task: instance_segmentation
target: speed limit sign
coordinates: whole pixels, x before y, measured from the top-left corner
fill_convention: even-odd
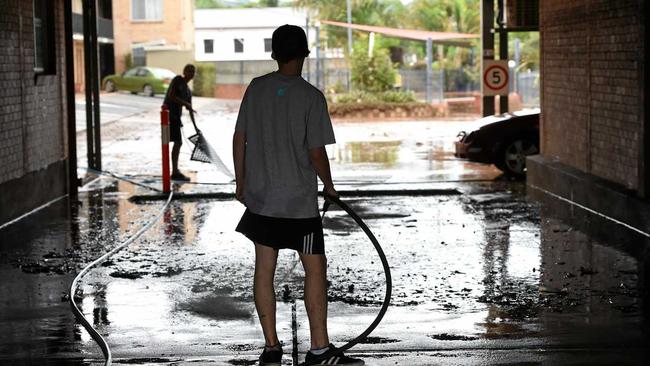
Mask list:
[[[507,95],[509,82],[508,64],[508,60],[483,60],[483,96]]]

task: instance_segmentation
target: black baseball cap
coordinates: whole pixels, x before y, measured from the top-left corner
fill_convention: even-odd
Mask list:
[[[310,52],[308,48],[307,38],[303,29],[298,26],[285,24],[279,27],[273,32],[272,39],[272,58],[281,62],[287,62],[294,59],[303,58],[308,56]]]

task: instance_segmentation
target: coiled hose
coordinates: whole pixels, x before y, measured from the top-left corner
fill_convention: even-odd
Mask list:
[[[377,239],[360,217],[347,204],[337,197],[326,196],[323,208],[323,217],[332,203],[336,204],[348,214],[364,232],[372,243],[381,261],[385,275],[386,290],[384,300],[381,308],[373,322],[358,336],[340,347],[331,352],[326,352],[313,360],[299,364],[299,366],[304,366],[317,364],[328,358],[340,354],[366,339],[367,336],[378,326],[385,314],[389,306],[392,293],[392,279],[389,265],[386,257]]]
[[[155,218],[151,220],[132,236],[122,243],[110,251],[106,253],[89,264],[82,269],[73,280],[70,286],[68,294],[68,299],[70,303],[72,311],[74,315],[100,347],[105,359],[104,366],[110,366],[112,362],[112,356],[109,345],[83,314],[80,310],[75,302],[74,297],[79,280],[91,269],[104,262],[110,257],[130,244],[137,239],[159,220],[169,205],[173,197],[173,192],[170,192],[168,199],[160,211]]]
[[[328,358],[341,353],[351,348],[362,341],[376,328],[383,318],[389,306],[392,292],[392,279],[389,265],[386,257],[377,239],[360,217],[345,203],[337,197],[331,197],[327,196],[323,206],[323,218],[333,202],[349,215],[365,233],[375,248],[381,261],[385,275],[386,290],[384,300],[381,308],[373,322],[358,336],[345,344],[331,352],[327,352],[311,361],[302,363],[298,366],[304,366],[316,364]],[[107,260],[110,257],[130,244],[137,239],[149,229],[163,214],[169,205],[173,197],[173,192],[170,192],[167,200],[162,208],[155,218],[150,221],[128,239],[110,251],[95,260],[82,269],[73,280],[70,286],[68,294],[72,311],[74,315],[97,343],[101,349],[105,359],[104,366],[110,366],[112,363],[112,355],[109,345],[83,314],[75,302],[74,297],[79,280],[93,268]]]

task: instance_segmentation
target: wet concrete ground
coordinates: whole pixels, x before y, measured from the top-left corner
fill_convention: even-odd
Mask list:
[[[334,174],[343,189],[436,187],[441,194],[425,196],[343,197],[365,220],[386,251],[393,276],[393,302],[384,320],[368,340],[350,351],[373,365],[646,365],[648,338],[641,287],[645,284],[647,240],[610,223],[602,222],[555,202],[540,204],[527,198],[524,183],[500,178],[497,170],[450,159],[447,137],[454,135],[464,122],[418,122],[335,125],[339,145],[331,149]],[[253,261],[252,244],[233,230],[244,208],[234,200],[174,201],[162,220],[125,250],[84,278],[75,300],[111,345],[116,364],[187,364],[254,365],[263,343],[251,296]],[[155,162],[159,155],[154,111],[108,124],[104,130],[110,138],[104,147],[106,169],[126,176],[137,185],[111,176],[90,174],[75,205],[63,200],[22,221],[0,231],[0,270],[3,280],[0,295],[0,364],[102,364],[101,351],[71,315],[65,294],[72,278],[82,266],[127,238],[156,214],[163,202],[132,203],[129,196],[156,193],[144,186],[158,187]],[[329,266],[330,336],[337,345],[357,335],[373,320],[383,297],[383,272],[370,243],[341,211],[333,210],[324,219]],[[277,272],[278,328],[285,350],[285,364],[291,364],[293,308],[297,319],[298,349],[301,361],[309,345],[308,328],[302,300],[303,271],[294,253],[281,252]],[[232,127],[233,106],[205,101],[205,133]],[[184,161],[194,178],[213,183],[227,183],[228,179],[208,166]],[[184,185],[176,187],[190,193],[232,189],[232,185]],[[224,157],[228,157],[230,132],[210,140]],[[571,217],[583,219],[579,224],[567,220]]]

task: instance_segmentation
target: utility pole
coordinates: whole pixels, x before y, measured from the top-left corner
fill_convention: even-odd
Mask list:
[[[481,70],[481,75],[483,75],[484,69],[484,60],[494,60],[494,35],[493,31],[494,21],[494,0],[481,0],[481,29],[482,47]],[[493,115],[495,113],[494,100],[494,96],[482,96],[482,112],[483,116]]]
[[[76,201],[78,197],[78,191],[79,181],[77,173],[76,124],[75,101],[74,70],[74,63],[72,62],[74,55],[72,20],[73,15],[71,2],[65,0],[64,5],[65,52],[66,63],[65,84],[66,88],[67,124],[67,175],[68,179],[67,184],[67,191],[69,196],[72,201]]]
[[[500,19],[498,19],[499,31],[499,59],[508,61],[508,32],[505,26],[506,19],[505,18],[505,5],[503,0],[498,0]],[[500,104],[499,113],[502,114],[507,113],[509,109],[508,100],[508,93],[499,96]]]
[[[88,167],[100,171],[102,167],[101,156],[100,106],[99,95],[99,69],[98,52],[97,29],[97,5],[96,0],[83,0],[83,9],[84,57],[85,81],[86,108],[87,140],[87,153]]]
[[[427,57],[426,68],[427,66],[426,73],[426,102],[431,104],[433,99],[432,82],[432,45],[432,39],[428,38],[426,42],[426,53]]]
[[[351,58],[352,52],[352,35],[351,22],[352,24],[351,9],[350,0],[346,0],[347,21],[348,25],[347,31],[348,49],[348,57]],[[350,67],[348,72],[347,79],[348,93],[351,89],[351,59],[350,62]]]

